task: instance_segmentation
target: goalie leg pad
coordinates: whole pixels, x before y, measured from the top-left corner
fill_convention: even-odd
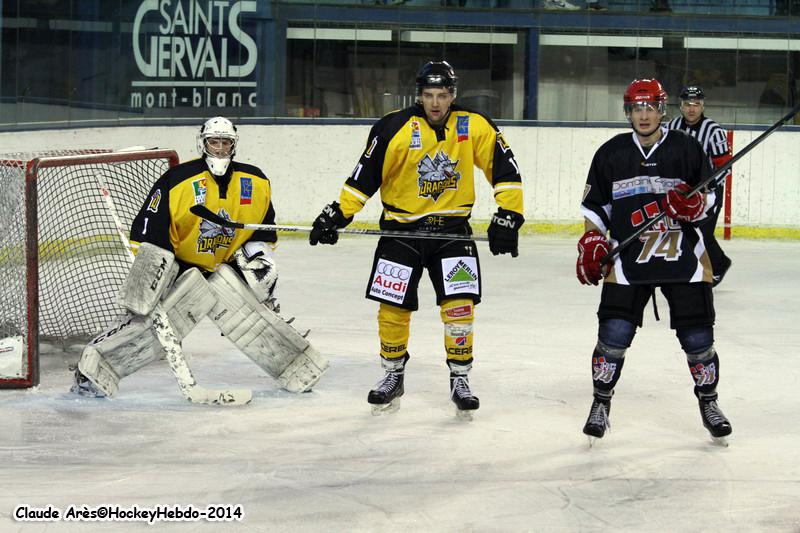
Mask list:
[[[116,392],[116,384],[121,379],[139,370],[160,356],[162,350],[152,329],[152,322],[150,318],[126,314],[111,327],[90,341],[83,351],[78,364],[79,370],[110,397]]]
[[[113,397],[118,391],[118,385],[120,378],[113,369],[97,350],[91,346],[86,346],[82,353],[78,365],[78,369],[94,386],[96,390],[108,397]]]
[[[194,328],[201,319],[209,313],[217,302],[217,298],[206,280],[197,268],[191,268],[183,273],[175,282],[172,288],[164,299],[162,306],[168,317],[178,341],[182,341]]]
[[[229,265],[222,264],[208,281],[218,300],[209,316],[223,333],[254,362],[276,380],[282,387],[291,392],[301,392],[309,389],[317,382],[328,366],[328,361],[321,355],[291,326],[280,317],[260,304],[249,288]]]
[[[172,253],[149,243],[142,243],[129,273],[117,295],[117,303],[124,308],[138,315],[148,316],[152,311],[175,279],[179,268]]]

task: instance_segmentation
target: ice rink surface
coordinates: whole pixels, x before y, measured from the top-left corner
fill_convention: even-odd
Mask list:
[[[206,321],[183,343],[199,382],[206,387],[254,388],[251,405],[227,408],[189,404],[182,398],[165,362],[159,361],[123,381],[115,400],[92,400],[69,394],[68,358],[49,356],[37,390],[0,391],[0,450],[4,483],[0,498],[0,531],[370,531],[535,531],[800,532],[800,333],[799,242],[733,240],[723,246],[735,262],[715,295],[717,311],[716,346],[721,358],[720,404],[735,428],[728,449],[713,445],[701,423],[685,358],[668,323],[668,307],[659,293],[660,323],[654,320],[651,306],[631,349],[612,405],[611,432],[590,449],[581,430],[591,403],[590,355],[595,342],[599,288],[581,286],[574,277],[575,238],[523,237],[519,258],[493,257],[481,243],[484,300],[477,309],[473,387],[482,404],[473,422],[457,421],[450,401],[440,322],[430,282],[423,278],[420,311],[413,316],[405,395],[400,412],[373,418],[366,402],[367,392],[382,374],[377,355],[376,303],[363,298],[375,242],[371,237],[343,238],[337,246],[310,248],[302,239],[284,240],[278,251],[280,271],[279,296],[285,316],[296,316],[298,328],[311,328],[310,341],[331,360],[331,368],[313,392],[295,396],[280,389]],[[241,504],[245,515],[238,523],[17,523],[11,515],[20,503],[36,507],[109,504],[123,506]]]

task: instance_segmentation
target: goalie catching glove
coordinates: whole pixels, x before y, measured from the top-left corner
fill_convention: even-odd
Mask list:
[[[691,222],[702,218],[706,210],[706,195],[698,191],[690,195],[691,187],[685,183],[681,183],[673,189],[669,191],[666,196],[662,201],[662,206],[669,217],[675,220],[685,222]]]
[[[246,243],[234,253],[235,265],[259,302],[263,304],[276,313],[280,312],[280,307],[274,294],[278,278],[277,266],[273,254],[273,249],[271,245],[265,242],[254,241]]]
[[[313,247],[318,243],[334,245],[338,240],[338,236],[337,229],[346,227],[352,221],[352,217],[345,218],[337,201],[325,206],[325,207],[318,217],[314,220],[312,229],[309,238],[309,242]]]
[[[576,272],[578,280],[585,285],[598,285],[599,282],[610,269],[610,265],[602,266],[599,261],[609,253],[609,247],[607,239],[597,230],[589,230],[580,239],[577,246],[578,250],[578,257],[576,265]]]
[[[518,257],[518,238],[519,230],[524,222],[524,217],[520,214],[500,207],[492,219],[488,229],[489,247],[492,254],[494,255],[510,253],[514,257]]]

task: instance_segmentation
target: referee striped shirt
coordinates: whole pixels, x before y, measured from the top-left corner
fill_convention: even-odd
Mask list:
[[[727,133],[717,123],[701,114],[700,120],[693,125],[689,125],[681,115],[668,123],[668,129],[682,131],[697,139],[706,154],[713,160],[728,153]]]

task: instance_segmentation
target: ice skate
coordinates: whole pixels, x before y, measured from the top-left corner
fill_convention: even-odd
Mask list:
[[[714,443],[723,446],[727,447],[728,443],[726,437],[732,433],[732,426],[719,407],[715,397],[713,400],[705,399],[699,399],[699,406],[703,425],[709,432]]]
[[[74,382],[70,389],[70,392],[83,396],[93,398],[104,398],[107,396],[97,389],[91,381],[79,371],[76,364],[74,371]]]
[[[599,399],[595,397],[591,406],[589,415],[583,429],[583,433],[587,435],[589,439],[589,445],[591,448],[596,440],[602,438],[610,427],[610,399]]]
[[[456,414],[457,418],[469,421],[472,420],[473,411],[477,410],[480,405],[479,398],[473,395],[470,389],[467,375],[451,373],[450,378],[451,398],[456,407]]]
[[[368,398],[368,403],[372,405],[372,415],[388,414],[398,411],[400,407],[400,400],[404,393],[404,368],[399,370],[388,370],[382,380],[377,383],[375,388],[369,391]]]

